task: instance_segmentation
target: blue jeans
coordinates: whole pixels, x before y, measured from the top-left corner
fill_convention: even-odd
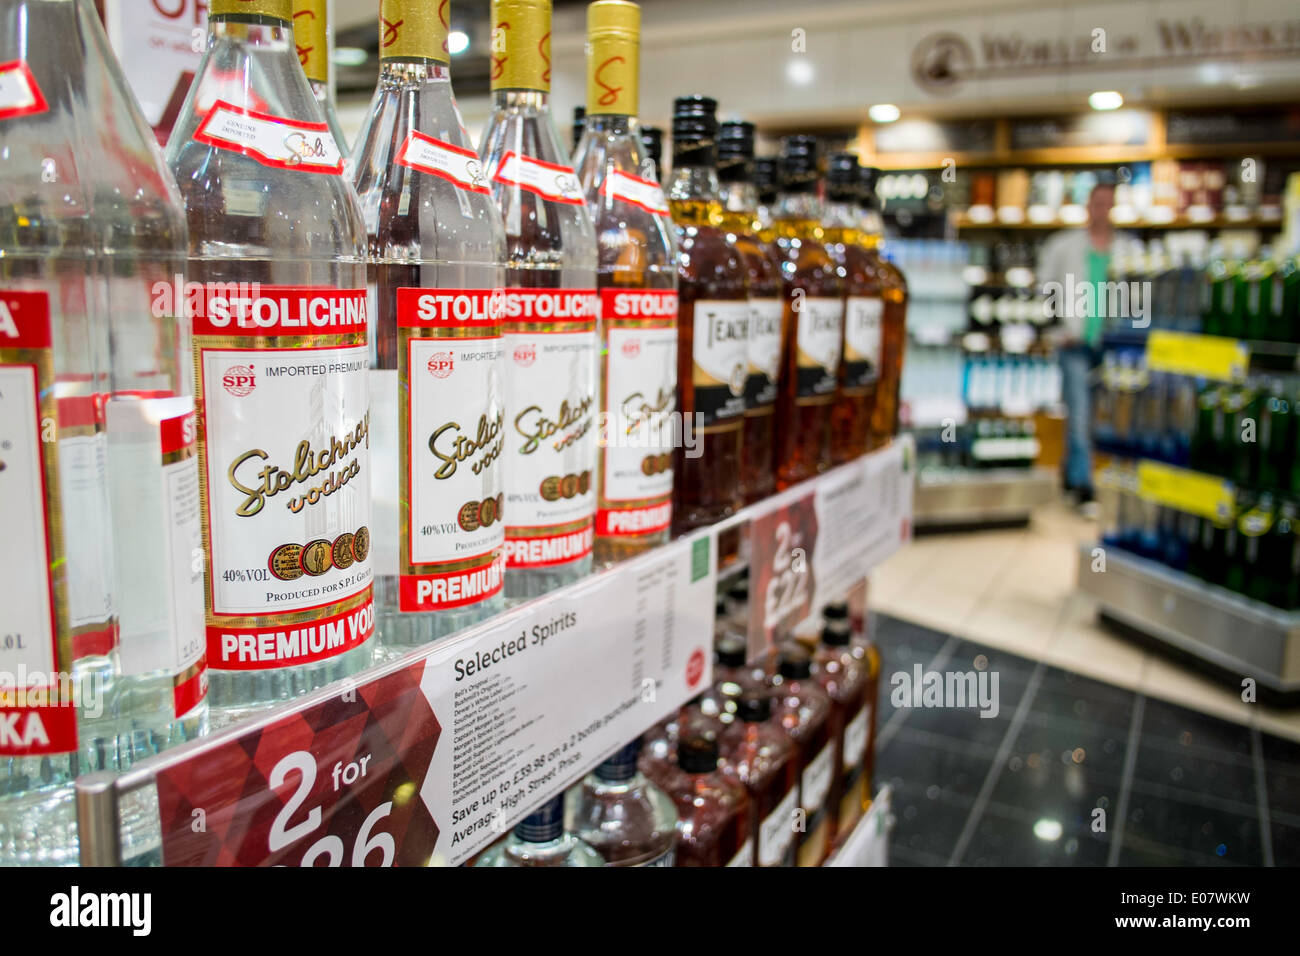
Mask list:
[[[1067,411],[1066,436],[1065,483],[1067,489],[1092,489],[1092,460],[1090,375],[1096,364],[1096,353],[1086,345],[1072,345],[1061,349],[1059,355],[1062,377],[1062,392]]]

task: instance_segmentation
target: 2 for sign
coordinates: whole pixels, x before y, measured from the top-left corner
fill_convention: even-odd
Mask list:
[[[268,839],[268,850],[274,855],[308,838],[322,827],[323,815],[321,807],[315,806],[301,815],[315,784],[317,773],[316,761],[307,751],[295,751],[282,758],[273,768],[269,778],[270,787],[277,790],[288,782],[292,774],[298,774],[298,785],[273,822]],[[392,866],[396,855],[396,847],[393,835],[383,830],[372,834],[376,826],[392,812],[392,801],[377,805],[363,822],[352,847],[350,866],[364,867],[372,853],[380,853],[379,866]],[[319,838],[305,850],[299,865],[303,867],[315,866],[323,857],[329,867],[341,867],[346,853],[346,847],[341,836],[328,834]],[[338,790],[341,783],[351,783],[365,775],[369,755],[356,762],[335,765],[333,776],[334,790]]]

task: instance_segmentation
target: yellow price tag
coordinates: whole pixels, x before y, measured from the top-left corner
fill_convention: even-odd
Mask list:
[[[1218,381],[1235,382],[1244,380],[1248,371],[1250,354],[1247,344],[1236,339],[1157,330],[1148,335],[1146,355],[1149,370],[1201,377]]]
[[[1138,493],[1140,497],[1182,511],[1213,519],[1225,520],[1232,515],[1235,499],[1233,485],[1227,480],[1156,462],[1143,460],[1138,465]]]

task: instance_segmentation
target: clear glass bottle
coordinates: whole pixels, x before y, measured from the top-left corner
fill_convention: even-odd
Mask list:
[[[739,697],[738,718],[724,733],[721,742],[725,770],[746,786],[752,806],[750,838],[754,845],[753,865],[760,867],[794,866],[796,861],[796,810],[799,804],[799,780],[798,751],[792,739],[773,718],[771,696],[765,692],[751,691]]]
[[[881,295],[880,260],[860,230],[861,215],[857,207],[860,190],[858,157],[852,153],[835,153],[829,159],[825,181],[826,205],[823,218],[825,247],[841,270],[845,281],[844,341],[835,403],[832,413],[832,459],[835,464],[845,463],[865,453],[868,449],[882,354],[884,301]]]
[[[598,424],[597,381],[599,354],[595,235],[582,190],[562,148],[549,105],[551,0],[494,0],[493,110],[480,144],[480,156],[504,223],[508,254],[505,330],[507,436],[504,454],[506,518],[506,598],[515,601],[540,596],[590,574],[594,533]]]
[[[504,582],[504,484],[501,461],[506,427],[502,336],[505,236],[483,167],[464,129],[451,84],[446,24],[438,17],[437,4],[413,0],[384,0],[380,7],[380,77],[352,162],[369,245],[369,284],[374,313],[372,358],[377,460],[375,501],[379,624],[384,651],[393,653],[446,636],[502,609]]]
[[[866,243],[876,255],[880,288],[883,301],[881,358],[869,442],[871,448],[881,447],[897,434],[899,429],[902,372],[906,349],[906,319],[908,292],[906,278],[898,267],[880,253],[884,232],[884,223],[875,189],[880,173],[878,168],[861,166],[859,170],[862,232]]]
[[[750,803],[743,784],[721,771],[718,739],[713,734],[705,733],[682,737],[678,742],[675,764],[666,769],[659,783],[675,804],[678,814],[678,842],[675,865],[681,867],[706,866],[752,866],[753,848],[750,838]]]
[[[330,10],[331,0],[293,0],[293,28],[295,44],[300,62],[335,142],[346,161],[348,154],[348,145],[338,119],[331,79],[333,38]]]
[[[831,462],[831,413],[835,398],[843,338],[844,286],[835,263],[822,244],[821,208],[817,195],[817,140],[806,135],[785,137],[779,161],[780,196],[774,219],[775,243],[782,263],[785,337],[775,425],[774,466],[777,489],[783,489],[829,469]]]
[[[7,538],[0,579],[6,611],[0,652],[0,721],[0,864],[75,863],[78,845],[69,783],[82,771],[114,770],[205,730],[207,713],[203,667],[201,565],[188,327],[175,314],[169,294],[185,265],[185,222],[175,185],[118,65],[90,0],[17,0],[0,9],[0,376],[0,528]],[[134,796],[124,803],[123,853],[132,858],[157,840],[157,817]]]
[[[874,703],[868,662],[860,649],[853,646],[851,630],[847,619],[826,619],[821,634],[821,642],[814,654],[813,676],[831,699],[831,735],[835,742],[834,773],[831,799],[838,808],[837,833],[846,836],[856,825],[868,803],[866,768]]]
[[[693,439],[677,446],[674,461],[673,525],[678,534],[725,520],[744,506],[741,465],[751,314],[747,283],[748,271],[742,255],[721,227],[722,213],[717,176],[717,136],[716,101],[703,95],[676,98],[673,119],[673,168],[669,197],[678,251],[678,331],[677,406]]]
[[[553,798],[518,824],[509,836],[483,853],[473,865],[477,867],[597,867],[605,865],[605,860],[595,849],[564,829],[564,794]]]
[[[774,246],[760,238],[759,199],[753,180],[754,152],[754,126],[749,122],[727,122],[720,125],[718,137],[718,172],[723,210],[722,226],[732,244],[741,252],[747,268],[751,326],[748,348],[741,486],[746,504],[761,500],[774,492],[773,454],[775,407],[781,362],[783,307],[780,266]]]
[[[670,798],[637,769],[640,741],[632,741],[602,763],[566,794],[565,828],[596,850],[608,866],[673,866],[675,861],[677,812]]]
[[[830,800],[834,779],[835,744],[830,728],[831,700],[812,675],[811,656],[799,645],[789,644],[781,649],[777,673],[772,679],[776,718],[798,746],[800,753],[800,806],[804,812],[805,828],[801,834],[797,854],[799,867],[819,866],[829,854],[834,840],[838,808],[832,805]]]
[[[354,191],[343,175],[343,161],[299,62],[293,40],[291,0],[211,0],[208,22],[208,47],[168,144],[167,158],[184,201],[189,229],[188,279],[184,299],[193,323],[205,543],[208,659],[213,717],[222,722],[303,694],[367,667],[372,659],[370,408],[363,226]]]
[[[604,443],[598,469],[595,562],[603,566],[639,554],[667,540],[672,521],[673,450],[676,443],[677,297],[676,258],[668,206],[641,143],[637,119],[639,62],[640,7],[624,0],[598,0],[588,6],[587,101],[584,133],[573,160],[595,225],[598,249],[598,287],[601,299],[601,405]]]

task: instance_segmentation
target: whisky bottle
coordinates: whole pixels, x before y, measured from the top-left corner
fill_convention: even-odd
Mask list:
[[[675,450],[673,518],[675,532],[682,533],[724,520],[743,506],[741,463],[751,315],[744,258],[722,229],[722,213],[717,176],[717,138],[716,101],[702,96],[687,96],[674,100],[673,133],[673,171],[669,195],[678,251],[678,330],[677,405],[683,419],[683,440]]]
[[[783,489],[829,469],[831,462],[831,411],[836,398],[843,332],[844,286],[835,263],[822,243],[821,209],[817,196],[817,142],[812,136],[785,137],[779,161],[780,192],[772,229],[782,268],[782,292],[784,300],[782,364],[776,408],[774,466],[777,489]]]
[[[872,716],[871,683],[868,663],[859,650],[852,645],[852,633],[847,619],[829,620],[823,626],[820,645],[814,653],[813,676],[831,700],[830,728],[835,747],[832,790],[829,798],[838,809],[837,832],[845,836],[856,826],[871,795],[867,789],[866,762]]]
[[[4,615],[0,643],[0,864],[75,864],[78,844],[70,782],[83,771],[118,769],[206,729],[197,472],[192,454],[194,413],[188,332],[167,295],[185,264],[185,220],[174,182],[109,45],[91,0],[17,0],[0,8],[0,352],[0,571]],[[134,857],[157,835],[157,820],[128,795],[121,806],[123,856]]]
[[[866,243],[877,255],[880,291],[883,302],[881,359],[869,441],[869,448],[878,448],[898,433],[902,371],[906,347],[906,315],[908,296],[906,279],[899,269],[879,253],[884,233],[884,226],[875,189],[881,171],[873,167],[859,167],[862,233]]]
[[[598,428],[597,387],[598,351],[595,235],[582,191],[562,149],[549,104],[551,0],[494,0],[491,13],[494,27],[493,109],[480,145],[483,167],[504,224],[508,256],[504,324],[506,430],[504,457],[505,499],[506,599],[537,597],[589,574],[592,561]]]
[[[624,0],[599,0],[588,7],[586,128],[573,160],[595,225],[598,249],[597,285],[601,301],[601,446],[598,470],[595,562],[606,566],[667,541],[672,522],[673,452],[680,419],[676,412],[677,330],[676,256],[668,205],[641,144],[637,119],[639,59],[640,7]]]
[[[753,180],[757,197],[756,218],[760,237],[766,242],[773,242],[775,238],[773,226],[778,195],[778,176],[777,159],[773,157],[762,157],[754,159],[753,170]]]
[[[637,766],[640,742],[634,741],[621,748],[566,793],[566,829],[599,852],[607,866],[673,866],[675,861],[677,813],[672,801],[658,786],[646,779]]]
[[[834,778],[835,741],[831,733],[831,700],[813,676],[811,656],[802,648],[793,644],[782,649],[772,684],[776,719],[799,747],[800,807],[804,812],[805,828],[800,836],[797,854],[799,867],[819,866],[828,855],[835,839],[838,808],[831,801]]]
[[[832,414],[832,460],[838,465],[866,453],[880,369],[884,302],[881,296],[880,260],[860,230],[860,215],[857,205],[860,189],[857,155],[850,153],[837,153],[829,157],[825,186],[827,200],[823,222],[826,249],[839,267],[845,282],[844,341],[835,403]]]
[[[795,857],[799,778],[798,752],[792,739],[773,718],[771,697],[769,693],[752,691],[741,695],[738,704],[738,719],[725,731],[721,741],[725,771],[745,785],[751,802],[751,823],[750,836],[754,849],[753,865],[761,867],[794,866]]]
[[[711,866],[753,866],[753,845],[750,838],[750,802],[744,784],[720,769],[719,740],[711,733],[700,733],[682,737],[677,743],[675,764],[666,768],[658,782],[675,804],[678,815],[678,841],[675,864],[679,867]]]
[[[452,90],[443,6],[423,0],[383,0],[379,15],[380,77],[352,161],[369,246],[368,281],[374,312],[372,360],[376,435],[376,572],[382,646],[388,654],[435,640],[497,612],[504,602],[504,487],[502,467],[506,427],[502,334],[505,237],[485,170],[464,128]]]
[[[367,329],[369,312],[364,281],[364,233],[355,194],[343,174],[343,160],[299,63],[291,29],[291,0],[213,0],[209,9],[207,49],[167,147],[167,157],[185,204],[190,235],[185,305],[191,311],[205,543],[209,556],[205,583],[207,648],[212,705],[223,721],[318,688],[369,665],[374,627],[370,562],[371,486]]]
[[[319,103],[332,136],[346,162],[349,150],[338,120],[331,80],[332,26],[329,13],[331,0],[293,0],[293,34],[298,57],[313,93]]]
[[[758,196],[753,180],[754,125],[746,122],[721,123],[718,136],[718,171],[723,209],[722,226],[729,240],[741,253],[746,265],[751,316],[750,339],[748,344],[741,488],[746,504],[769,496],[775,489],[773,466],[774,415],[781,361],[783,306],[780,263],[774,246],[759,237]]]

